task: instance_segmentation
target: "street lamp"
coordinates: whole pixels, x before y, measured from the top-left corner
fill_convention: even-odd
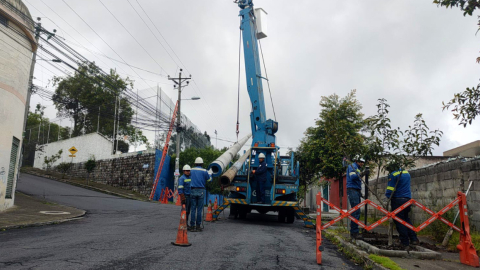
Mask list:
[[[180,99],[183,100],[199,100],[202,98],[195,96],[191,97],[193,98],[187,99]]]

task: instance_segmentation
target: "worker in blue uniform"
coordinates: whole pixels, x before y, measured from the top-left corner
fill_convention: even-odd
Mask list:
[[[190,196],[191,192],[191,176],[190,178],[191,171],[191,167],[188,165],[184,165],[183,170],[183,175],[179,178],[178,183],[179,184],[178,188],[178,192],[180,196],[182,204],[183,205],[185,205],[186,211],[186,218],[187,228],[189,229],[190,227],[188,222],[190,213],[191,205],[191,200]]]
[[[407,202],[411,199],[411,189],[410,184],[411,178],[409,173],[405,170],[400,169],[389,174],[388,179],[388,183],[386,191],[386,197],[391,199],[391,207],[392,211],[398,208]],[[418,245],[419,241],[415,232],[402,224],[398,221],[394,220],[401,244],[404,248],[408,248],[410,244],[414,245]],[[408,213],[412,210],[410,205],[403,210],[399,212],[396,216],[409,224],[412,224]]]
[[[362,183],[361,179],[364,173],[360,170],[366,161],[362,158],[355,158],[355,162],[348,166],[347,171],[347,176],[346,174],[347,182],[346,186],[347,188],[347,195],[350,205],[352,208],[359,204],[360,204],[362,195],[361,190]],[[359,235],[359,231],[358,224],[354,222],[350,222],[350,235],[352,239],[360,239]],[[357,210],[350,215],[358,220],[359,220],[360,216],[360,210]]]
[[[265,185],[267,178],[267,165],[265,159],[265,155],[261,152],[258,157],[259,163],[259,165],[256,170],[253,170],[252,173],[254,174],[256,182],[257,182],[257,203],[262,204],[266,202],[265,197]]]
[[[206,183],[211,181],[212,179],[208,172],[203,168],[203,159],[199,156],[195,161],[195,167],[191,169],[191,217],[190,224],[192,232],[201,231],[203,230],[200,226],[202,222],[202,214],[204,206],[204,199],[205,193]]]

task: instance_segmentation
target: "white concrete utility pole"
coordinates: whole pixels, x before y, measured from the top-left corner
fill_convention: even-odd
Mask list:
[[[179,169],[180,148],[180,144],[181,122],[181,94],[182,86],[186,86],[190,83],[187,81],[191,79],[191,75],[187,78],[182,78],[182,73],[183,69],[180,69],[179,76],[178,78],[171,78],[168,75],[168,79],[173,81],[175,84],[174,88],[178,88],[178,107],[177,120],[177,124],[176,149],[175,172],[175,178],[174,189],[175,193],[178,193],[178,179],[180,174]],[[177,197],[174,197],[174,201],[176,202]],[[186,85],[183,85],[184,82],[186,82]]]

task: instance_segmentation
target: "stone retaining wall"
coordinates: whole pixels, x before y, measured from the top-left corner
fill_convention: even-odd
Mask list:
[[[151,191],[154,174],[155,154],[145,154],[139,155],[118,158],[105,160],[96,160],[96,167],[90,175],[90,180],[93,181],[138,192],[147,196],[149,196]],[[74,163],[68,174],[73,177],[86,178],[88,174],[85,168],[85,163]]]
[[[468,206],[471,225],[480,230],[480,158],[467,160],[463,159],[458,159],[448,162],[442,162],[423,168],[409,170],[411,177],[411,182],[412,198],[418,201],[430,209],[436,212],[443,208],[455,198],[458,191],[465,192],[468,188],[469,182],[474,181],[467,197]],[[412,216],[412,223],[418,224],[426,220],[430,215],[417,207],[413,207]],[[378,182],[377,191],[381,198],[386,198],[384,196],[387,184],[387,177],[381,177]],[[373,191],[375,186],[375,181],[370,181],[369,186]],[[377,201],[374,195],[368,197],[373,201]],[[455,206],[454,213],[459,209]]]

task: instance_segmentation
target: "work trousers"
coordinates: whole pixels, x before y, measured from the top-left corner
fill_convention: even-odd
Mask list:
[[[205,189],[192,189],[190,194],[191,200],[191,217],[190,224],[192,227],[196,225],[198,227],[201,225],[202,221],[202,214],[204,206],[204,203]]]
[[[191,198],[190,194],[185,194],[185,199],[186,215],[186,222],[188,226],[188,222],[191,209]]]
[[[402,244],[402,245],[407,246],[411,243],[409,242],[412,241],[418,240],[416,233],[412,230],[395,220],[394,220],[399,237]],[[410,200],[410,198],[395,198],[395,197],[391,199],[391,205],[392,211],[393,211],[401,206]],[[397,217],[403,220],[409,224],[412,224],[410,219],[409,217],[409,213],[411,210],[411,206],[408,206],[403,210],[396,214]]]
[[[347,192],[348,199],[352,208],[361,203],[361,191],[356,189],[349,188],[348,187]],[[350,221],[350,233],[353,234],[358,234],[359,232],[358,224],[352,221]],[[360,219],[360,210],[357,210],[350,215],[358,220]]]
[[[261,203],[259,202],[265,203],[265,185],[266,181],[257,181],[257,203]]]

